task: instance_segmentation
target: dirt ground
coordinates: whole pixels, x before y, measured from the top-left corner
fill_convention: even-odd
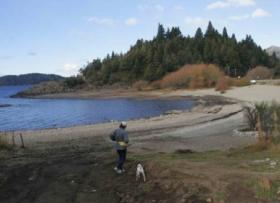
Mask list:
[[[11,203],[36,203],[49,202],[64,203],[68,202],[83,203],[91,202],[104,203],[125,202],[129,203],[140,202],[201,202],[277,202],[279,197],[272,196],[272,201],[270,195],[257,197],[254,187],[247,187],[251,180],[258,180],[263,177],[268,177],[268,187],[272,189],[272,180],[277,180],[280,174],[280,166],[272,170],[268,168],[260,161],[260,165],[254,166],[255,160],[261,160],[271,155],[261,154],[245,156],[237,150],[197,152],[188,149],[172,152],[151,152],[147,154],[129,151],[128,159],[125,167],[126,173],[119,175],[112,170],[115,164],[116,156],[112,149],[112,144],[104,141],[104,137],[92,137],[69,141],[45,143],[31,149],[22,149],[18,148],[11,151],[2,151],[0,158],[0,202]],[[137,163],[142,163],[145,169],[147,177],[147,182],[135,181],[135,172]],[[277,154],[270,159],[277,159]]]
[[[115,157],[112,153],[112,149],[111,145],[105,144],[104,139],[95,137],[94,139],[88,139],[67,143],[52,143],[48,146],[45,142],[43,147],[39,147],[31,150],[27,149],[16,150],[7,154],[1,158],[0,191],[0,202],[10,203],[17,202],[58,202],[79,202],[83,203],[90,202],[109,202],[107,203],[117,202],[177,202],[181,197],[164,190],[163,186],[156,179],[153,173],[149,173],[149,170],[156,172],[154,169],[146,169],[148,181],[145,183],[142,181],[137,182],[135,179],[135,167],[138,159],[133,158],[129,158],[126,167],[126,174],[118,175],[112,170],[115,163]],[[185,202],[206,202],[204,198],[200,199],[198,194],[188,196]],[[83,142],[82,148],[75,144]]]

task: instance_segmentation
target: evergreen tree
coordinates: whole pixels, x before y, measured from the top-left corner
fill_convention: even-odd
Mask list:
[[[199,27],[196,32],[195,35],[195,39],[199,40],[202,39],[203,39],[203,33],[200,27]]]
[[[222,33],[223,38],[228,39],[228,35],[226,27],[224,27],[223,30],[223,35]]]
[[[160,24],[159,23],[158,28],[156,39],[159,40],[164,40],[165,38],[165,30],[162,24]]]
[[[206,30],[205,37],[208,38],[215,37],[217,33],[217,32],[213,26],[211,21],[209,21],[208,26]]]

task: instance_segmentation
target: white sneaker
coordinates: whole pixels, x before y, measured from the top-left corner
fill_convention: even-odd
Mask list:
[[[114,171],[115,170],[117,174],[121,174],[122,172],[122,170],[120,170],[116,167],[114,167]]]

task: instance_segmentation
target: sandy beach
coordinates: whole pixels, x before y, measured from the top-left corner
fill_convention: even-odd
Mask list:
[[[39,96],[42,98],[80,98],[89,99],[94,98],[131,97],[142,99],[149,98],[170,98],[187,97],[197,100],[198,105],[190,111],[180,112],[172,112],[169,114],[147,119],[132,120],[128,122],[128,130],[132,140],[139,141],[138,137],[143,136],[149,140],[153,139],[155,134],[157,138],[167,136],[177,137],[178,130],[180,130],[181,139],[185,137],[181,135],[186,133],[186,138],[190,139],[189,134],[192,134],[191,138],[200,140],[201,135],[205,135],[198,129],[202,129],[206,122],[209,128],[214,125],[217,132],[211,134],[217,134],[222,131],[214,121],[220,120],[231,125],[228,125],[227,134],[231,135],[233,130],[240,126],[244,125],[244,121],[242,112],[242,105],[248,102],[275,101],[280,101],[280,94],[274,94],[279,91],[280,87],[271,85],[252,85],[252,86],[233,88],[222,94],[212,89],[194,90],[196,91],[186,90],[178,90],[174,91],[170,90],[136,92],[131,90],[120,90],[116,91],[110,90],[91,92],[65,93],[65,94]],[[17,132],[16,134],[22,133],[25,141],[26,145],[33,146],[39,143],[56,142],[101,136],[106,140],[111,132],[118,126],[118,122],[112,122],[101,124],[80,126],[65,128]],[[218,146],[220,142],[216,142],[217,144],[214,149],[226,148],[233,147],[233,145],[222,144]],[[240,145],[244,145],[244,139],[246,144],[249,139],[239,138]],[[138,144],[134,143],[134,149],[139,150]],[[202,149],[207,150],[207,147],[199,147],[198,150]],[[240,121],[235,124],[231,119]],[[238,146],[237,142],[233,142],[229,141],[228,143],[234,143]],[[196,126],[195,130],[191,130],[193,126]],[[141,146],[145,145],[141,139]],[[185,148],[181,143],[178,146]],[[188,145],[186,147],[196,148]],[[169,150],[168,147],[163,149]],[[237,115],[240,118],[236,119]],[[213,147],[208,148],[213,150]],[[208,143],[204,143],[208,146]]]
[[[174,91],[170,90],[136,92],[131,90],[120,90],[116,91],[110,90],[91,92],[65,93],[65,94],[39,96],[42,98],[80,98],[89,99],[93,98],[132,97],[141,99],[150,98],[170,98],[187,97],[197,100],[198,105],[190,111],[170,112],[169,114],[147,119],[132,120],[128,122],[128,130],[132,140],[134,141],[134,145],[133,149],[137,151],[150,143],[152,139],[157,139],[167,137],[173,137],[177,142],[169,146],[177,146],[177,148],[191,148],[195,150],[225,149],[231,147],[242,145],[252,142],[252,138],[232,138],[232,132],[240,126],[244,125],[244,121],[242,112],[242,106],[247,102],[276,101],[280,101],[280,95],[274,93],[280,90],[280,86],[266,85],[252,85],[252,86],[233,88],[222,94],[212,89],[194,90],[196,91],[186,90],[178,90]],[[60,142],[72,140],[81,140],[79,139],[101,136],[106,140],[111,132],[118,126],[118,122],[111,122],[102,124],[79,126],[66,128],[39,130],[32,131],[14,132],[17,134],[22,133],[26,146],[34,146],[39,143]],[[207,122],[208,127],[205,129],[206,133],[211,126],[215,126],[216,131],[211,134],[223,134],[226,130],[228,135],[235,141],[228,140],[223,143],[213,141],[217,146],[210,146],[207,141],[203,147],[201,137],[207,136],[202,130]],[[195,138],[200,145],[196,148],[194,144],[181,144],[182,139],[192,139],[191,143],[195,143]],[[227,126],[227,129],[219,129],[219,125],[216,124],[217,120],[223,120],[224,124],[230,125],[221,125],[222,127]],[[174,148],[164,147],[164,151],[176,150]],[[19,138],[17,136],[16,143],[19,143]],[[176,135],[180,132],[180,139]],[[141,144],[139,139],[142,135]],[[231,122],[234,120],[238,122]],[[146,141],[143,145],[144,139]],[[194,130],[193,126],[196,126]]]

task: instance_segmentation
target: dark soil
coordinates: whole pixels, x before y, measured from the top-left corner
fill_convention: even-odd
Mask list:
[[[191,188],[177,186],[167,190],[161,185],[161,181],[147,171],[147,176],[148,180],[145,184],[143,181],[136,182],[135,177],[135,172],[137,160],[128,159],[126,166],[126,172],[118,176],[113,170],[116,156],[111,152],[112,148],[108,143],[106,144],[102,138],[91,139],[84,139],[81,147],[72,142],[66,144],[56,143],[40,145],[34,149],[19,149],[11,151],[4,151],[0,152],[0,202],[11,203],[28,203],[32,202],[41,203],[45,202],[66,203],[72,202],[83,203],[94,202],[98,203],[131,202],[205,202],[205,191],[201,190],[203,194],[200,198],[200,192],[191,193]],[[152,174],[157,174],[155,170]]]

